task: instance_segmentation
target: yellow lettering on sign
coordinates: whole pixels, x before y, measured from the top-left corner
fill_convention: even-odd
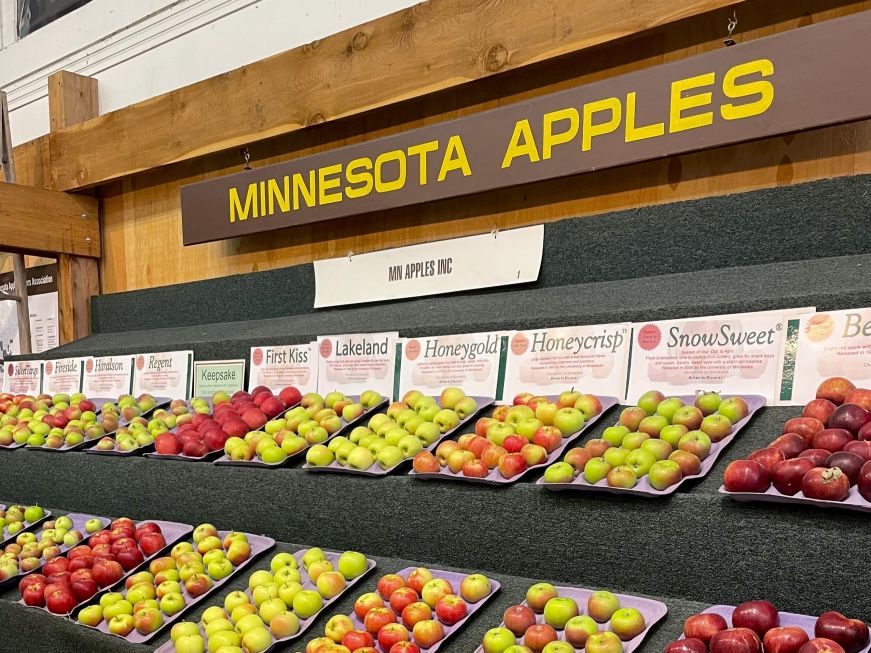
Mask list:
[[[375,165],[375,191],[381,193],[389,192],[401,189],[405,185],[406,177],[406,157],[405,152],[398,150],[383,153],[376,158]],[[385,163],[391,162],[395,160],[398,164],[398,175],[396,179],[391,181],[384,181],[382,174],[382,169]]]
[[[437,140],[415,145],[408,147],[408,156],[419,156],[419,182],[421,186],[426,185],[428,180],[427,177],[427,154],[438,150],[439,144]]]
[[[257,193],[257,184],[249,184],[247,188],[244,208],[242,207],[239,195],[238,189],[234,187],[229,189],[229,198],[230,222],[241,221],[247,220],[250,214],[256,218],[258,214]]]
[[[438,182],[444,181],[448,172],[455,170],[462,170],[464,177],[472,174],[462,141],[459,135],[450,136],[446,149],[438,176]]]
[[[543,114],[543,121],[542,152],[542,157],[545,161],[551,158],[552,150],[553,146],[570,142],[576,137],[580,126],[580,118],[577,109],[572,107]],[[559,122],[568,120],[568,128],[560,132],[554,132],[554,125]]]
[[[709,111],[691,116],[682,116],[685,110],[709,105],[712,101],[712,93],[708,92],[684,96],[683,92],[714,84],[715,78],[715,73],[708,73],[690,78],[676,81],[672,83],[671,87],[669,132],[672,133],[706,126],[713,124],[713,113]]]
[[[305,181],[301,173],[294,173],[292,181],[293,187],[293,209],[298,210],[300,205],[299,200],[301,193],[307,207],[311,207],[315,205],[315,171],[310,169],[308,186],[305,185]]]
[[[583,114],[582,151],[589,151],[592,146],[592,140],[594,136],[602,135],[613,132],[618,128],[621,122],[621,114],[622,112],[620,100],[614,97],[588,103],[583,106]],[[610,118],[604,122],[596,124],[592,123],[593,115],[605,111],[611,112]]]
[[[319,204],[323,205],[342,201],[342,195],[341,191],[329,193],[327,191],[340,187],[341,181],[338,177],[328,178],[329,175],[340,175],[342,170],[342,164],[336,164],[319,168],[318,173],[318,188]]]
[[[742,83],[738,82],[738,78],[748,75],[757,74],[764,77],[771,76],[774,72],[774,65],[769,59],[760,59],[735,66],[726,72],[723,82],[723,92],[729,98],[734,99],[757,95],[758,99],[746,104],[736,105],[729,103],[722,106],[720,110],[722,117],[727,120],[733,120],[747,118],[764,113],[772,105],[774,98],[774,88],[771,82],[764,80],[751,81]]]
[[[269,179],[267,183],[268,187],[268,215],[275,213],[275,203],[277,202],[281,212],[289,212],[290,208],[290,181],[288,176],[283,177],[283,195],[276,179]]]
[[[627,94],[626,105],[626,110],[625,143],[662,136],[666,126],[661,122],[639,127],[635,125],[636,115],[636,92],[631,92]]]
[[[368,195],[373,190],[372,161],[367,157],[351,160],[346,169],[346,178],[351,185],[345,189],[345,193],[348,198],[359,198]],[[358,187],[352,184],[360,184]],[[359,168],[360,172],[356,172]]]
[[[501,168],[507,168],[511,166],[515,158],[522,156],[528,157],[530,162],[538,162],[540,158],[528,119],[522,119],[515,124],[514,131],[502,162]]]

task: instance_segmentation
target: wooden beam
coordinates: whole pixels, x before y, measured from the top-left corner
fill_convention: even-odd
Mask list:
[[[65,190],[96,185],[137,172],[223,150],[433,92],[609,42],[743,1],[739,0],[603,0],[537,0],[504,0],[484,3],[479,0],[431,0],[287,52],[50,134],[53,188]]]
[[[100,293],[98,263],[98,259],[62,254],[58,256],[58,301],[60,328],[60,339],[61,345],[86,336],[90,333],[90,298]]]
[[[17,184],[0,183],[0,250],[24,251],[34,253],[65,253],[98,258],[101,252],[98,212],[98,201],[94,198],[68,193],[45,190]]]
[[[98,84],[96,79],[61,70],[49,76],[48,81],[48,93],[50,124],[50,130],[54,132],[72,125],[76,125],[99,115]]]

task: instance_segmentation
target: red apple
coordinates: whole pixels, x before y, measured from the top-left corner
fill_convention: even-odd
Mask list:
[[[377,584],[377,590],[382,599],[389,600],[395,590],[405,587],[405,581],[399,574],[386,574],[380,578]]]
[[[707,645],[702,640],[695,638],[686,638],[670,642],[664,649],[664,653],[707,653],[708,651]]]
[[[452,594],[448,594],[443,596],[436,602],[435,611],[437,617],[445,626],[453,626],[467,616],[468,612],[468,607],[465,601],[459,596]]]
[[[282,389],[279,393],[279,397],[288,408],[294,406],[300,402],[302,397],[300,390],[293,386],[289,386]]]
[[[748,459],[758,462],[770,472],[772,472],[775,465],[779,462],[783,461],[787,458],[781,449],[774,447],[768,447],[754,451],[748,455]]]
[[[410,587],[399,587],[390,594],[389,601],[390,606],[397,614],[401,614],[407,606],[418,601],[419,597],[418,593]]]
[[[557,449],[562,443],[563,438],[561,432],[554,427],[542,426],[534,434],[532,442],[543,447],[550,453]]]
[[[781,435],[770,443],[769,447],[778,448],[782,450],[786,458],[792,458],[797,456],[807,449],[809,445],[801,434],[787,432]]]
[[[863,466],[860,471],[859,477],[857,483],[859,494],[867,501],[871,502],[871,461],[867,461]]]
[[[379,646],[385,651],[389,651],[393,645],[399,642],[409,641],[410,635],[406,627],[398,623],[388,623],[377,632],[377,638]]]
[[[766,633],[763,639],[763,645],[766,653],[798,653],[799,650],[809,639],[806,633],[802,628],[795,626],[773,628]]]
[[[848,653],[856,653],[865,647],[869,640],[869,630],[867,625],[859,619],[850,619],[837,611],[828,611],[819,616],[815,625],[815,637],[820,638],[827,638],[836,642]]]
[[[166,546],[166,542],[164,536],[160,533],[151,532],[143,534],[139,542],[139,546],[143,554],[147,557],[154,555]]]
[[[837,408],[831,416],[828,422],[828,428],[845,429],[855,436],[865,424],[871,422],[871,414],[862,407],[855,404],[845,403]]]
[[[751,460],[735,460],[728,465],[724,473],[724,484],[727,491],[734,492],[765,492],[771,484],[771,479],[768,470],[759,463]]]
[[[807,449],[799,454],[799,457],[810,459],[814,464],[814,466],[825,466],[825,462],[832,453],[824,449]]]
[[[54,614],[68,614],[74,609],[78,602],[75,597],[71,589],[66,588],[57,588],[53,590],[46,588],[45,603],[47,609]]]
[[[849,442],[844,446],[843,451],[856,454],[866,461],[871,459],[871,441],[867,440],[855,440],[850,442]]]
[[[822,398],[827,399],[837,405],[843,404],[848,393],[855,389],[855,385],[850,381],[843,377],[832,377],[823,381],[818,387],[816,394],[816,398]]]
[[[747,628],[755,632],[759,637],[763,637],[767,631],[780,625],[779,613],[774,605],[767,601],[761,600],[743,602],[735,608],[731,617],[733,628]]]
[[[814,399],[805,406],[802,413],[802,417],[810,417],[818,420],[826,425],[830,416],[836,410],[837,406],[827,399],[819,398],[821,399]]]
[[[686,638],[694,638],[700,640],[707,645],[715,634],[728,628],[728,624],[722,616],[714,613],[703,613],[690,616],[685,621],[683,631]]]
[[[549,643],[558,639],[558,636],[554,628],[547,624],[535,624],[527,629],[524,635],[524,644],[535,652],[540,652]]]
[[[812,446],[813,436],[818,432],[824,429],[825,425],[818,419],[806,417],[799,417],[788,420],[783,427],[782,433],[798,433],[805,441],[807,447]]]
[[[752,630],[748,628],[739,627],[724,630],[717,633],[711,638],[710,645],[710,653],[762,653],[762,643],[758,635]]]
[[[845,394],[844,403],[847,404],[855,404],[860,406],[866,410],[871,411],[871,389],[857,388]]]
[[[22,599],[26,605],[32,606],[45,607],[45,598],[44,594],[46,586],[45,582],[33,582],[27,586],[19,589]]]
[[[809,641],[799,649],[799,653],[845,653],[844,648],[836,642],[827,638],[814,638]]]
[[[801,488],[802,479],[806,473],[816,465],[810,457],[801,457],[785,460],[775,465],[772,471],[772,481],[775,488],[779,492],[785,495],[792,496],[796,494]]]
[[[845,429],[829,428],[816,433],[813,438],[813,447],[826,450],[832,453],[841,451],[846,444],[854,439],[853,435]]]
[[[501,457],[498,463],[499,472],[502,477],[508,479],[523,473],[527,468],[526,462],[523,456],[519,453],[508,453]]]
[[[535,614],[532,609],[525,605],[515,605],[506,609],[503,615],[503,621],[506,627],[517,637],[523,636],[527,629],[536,623],[536,619]]]
[[[396,616],[394,612],[388,608],[373,608],[367,612],[363,620],[365,629],[374,636],[377,636],[378,632],[387,624],[396,622]]]
[[[847,477],[839,468],[814,467],[806,473],[802,480],[802,491],[805,497],[824,500],[839,501],[846,499],[849,493],[849,482]]]
[[[351,651],[367,647],[374,647],[374,639],[371,634],[364,630],[353,630],[345,633],[340,643]]]
[[[831,454],[824,466],[827,467],[837,467],[846,475],[851,486],[857,483],[860,471],[866,461],[859,455],[843,451]]]

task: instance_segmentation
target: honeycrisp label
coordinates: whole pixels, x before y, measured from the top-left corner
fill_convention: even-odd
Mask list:
[[[40,392],[41,383],[42,361],[8,361],[5,365],[5,371],[2,388],[3,392],[18,394],[36,395]]]
[[[691,394],[708,391],[763,395],[770,403],[776,398],[783,358],[787,315],[782,311],[761,312],[634,324],[628,388],[625,400],[631,403],[647,390],[656,389],[666,394]]]
[[[385,396],[392,396],[395,363],[395,344],[398,337],[397,331],[380,333],[321,336],[317,339],[318,376],[317,381],[318,393],[324,394],[333,390],[338,390],[350,394],[359,394],[368,389],[376,390]]]
[[[275,393],[288,386],[296,386],[303,392],[313,391],[317,390],[318,362],[315,353],[317,347],[316,343],[281,346],[255,346],[250,349],[250,369],[248,387],[249,392],[258,386],[266,386]]]
[[[90,397],[97,397],[112,398],[132,392],[133,358],[129,355],[115,356],[89,357],[84,360],[83,392]]]
[[[816,390],[820,383],[827,378],[834,376],[846,377],[858,387],[871,387],[871,308],[858,308],[840,311],[824,312],[802,315],[798,322],[794,379],[785,379],[781,391],[781,399],[784,403],[804,404],[815,398]]]
[[[42,392],[54,395],[60,393],[71,394],[81,392],[83,380],[84,358],[66,358],[45,361],[43,365]]]
[[[521,392],[527,392],[537,395],[553,395],[572,388],[592,394],[623,397],[626,385],[626,377],[631,338],[631,323],[577,326],[514,332],[509,341],[503,398],[508,401]]]
[[[137,396],[144,393],[173,398],[191,398],[192,391],[193,351],[176,351],[155,353],[139,354],[135,356],[133,376],[133,394]]]
[[[412,389],[417,389],[428,395],[438,395],[445,387],[460,386],[468,395],[501,398],[505,371],[505,353],[509,334],[502,332],[485,333],[461,334],[406,339],[401,345],[401,358],[399,372],[399,396]]]

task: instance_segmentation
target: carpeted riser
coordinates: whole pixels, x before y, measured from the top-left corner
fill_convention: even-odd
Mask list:
[[[871,175],[862,175],[648,207],[566,220],[546,224],[544,254],[539,280],[531,287],[548,288],[732,267],[868,253],[867,226],[871,203]],[[168,324],[181,325],[206,324],[216,321],[240,321],[305,314],[313,311],[314,276],[311,264],[153,289],[94,297],[91,307],[94,333],[159,328]],[[501,294],[505,288],[469,294]],[[329,311],[338,314],[349,308]]]
[[[123,459],[75,453],[0,452],[0,497],[13,501],[32,501],[102,514],[198,522],[207,519],[224,528],[240,528],[286,540],[312,541],[333,548],[352,548],[394,557],[412,556],[428,563],[577,584],[610,587],[643,594],[677,597],[704,603],[733,603],[762,595],[784,610],[814,614],[834,607],[856,615],[871,615],[871,599],[853,575],[870,564],[867,515],[838,510],[737,503],[717,492],[726,463],[769,442],[796,409],[775,408],[764,410],[726,451],[703,482],[686,486],[671,498],[654,500],[594,493],[553,493],[533,484],[538,474],[513,486],[498,488],[455,482],[426,482],[401,474],[378,479],[336,474],[315,474],[299,469],[261,470],[139,458]],[[615,409],[590,436],[595,436],[617,417]]]

